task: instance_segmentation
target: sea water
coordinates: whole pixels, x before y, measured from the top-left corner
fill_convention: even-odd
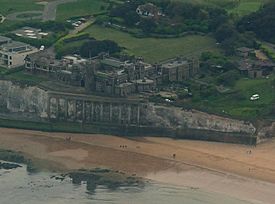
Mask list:
[[[198,189],[185,188],[161,183],[150,182],[143,187],[122,187],[115,190],[108,189],[103,186],[98,186],[97,189],[91,192],[86,189],[86,184],[74,185],[69,177],[62,180],[56,180],[54,176],[59,176],[56,174],[47,172],[31,173],[27,173],[26,166],[22,165],[22,167],[10,170],[6,170],[0,169],[0,204],[233,204],[248,204],[250,203],[219,194],[204,192]]]

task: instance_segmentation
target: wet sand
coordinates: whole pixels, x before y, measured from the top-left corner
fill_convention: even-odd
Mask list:
[[[47,168],[53,170],[71,170],[83,168],[105,167],[140,176],[160,182],[190,187],[194,189],[199,188],[204,190],[216,192],[251,201],[254,203],[272,203],[275,199],[275,140],[271,140],[266,143],[254,147],[239,145],[208,142],[181,140],[175,140],[167,138],[146,137],[134,138],[125,138],[103,135],[93,135],[58,133],[50,133],[22,130],[0,128],[0,148],[21,151],[40,164],[42,168]],[[67,141],[65,137],[71,137],[71,141]]]

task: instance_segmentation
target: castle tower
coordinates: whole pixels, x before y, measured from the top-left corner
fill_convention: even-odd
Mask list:
[[[93,60],[89,61],[86,65],[85,83],[85,87],[87,91],[95,91],[96,87],[96,71],[98,68],[99,64],[97,60]]]
[[[135,66],[136,71],[138,75],[138,79],[143,79],[145,76],[145,68],[144,64],[138,61]]]
[[[126,63],[125,66],[125,71],[127,72],[128,76],[128,81],[132,81],[135,80],[135,67],[133,63]]]

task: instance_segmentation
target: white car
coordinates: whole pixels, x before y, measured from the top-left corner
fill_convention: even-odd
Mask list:
[[[166,98],[165,101],[165,102],[169,102],[170,103],[174,101],[171,100]]]
[[[260,98],[259,94],[255,94],[251,96],[250,99],[252,101],[258,100]]]

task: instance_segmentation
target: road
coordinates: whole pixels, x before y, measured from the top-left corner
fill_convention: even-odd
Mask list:
[[[48,2],[44,4],[45,6],[43,11],[29,11],[17,12],[7,15],[6,19],[14,21],[15,20],[20,20],[22,21],[26,20],[41,19],[45,22],[46,21],[54,21],[56,18],[56,14],[58,5],[68,3],[75,2],[78,0],[58,0],[54,1]],[[19,15],[23,15],[24,14],[28,15],[33,14],[36,16],[26,17],[19,17]],[[0,16],[1,18],[1,14]],[[2,18],[3,20],[3,17]]]
[[[55,0],[57,1],[48,2],[45,6],[43,13],[43,21],[52,21],[56,19],[56,13],[58,5],[68,3],[75,2],[78,0]]]

